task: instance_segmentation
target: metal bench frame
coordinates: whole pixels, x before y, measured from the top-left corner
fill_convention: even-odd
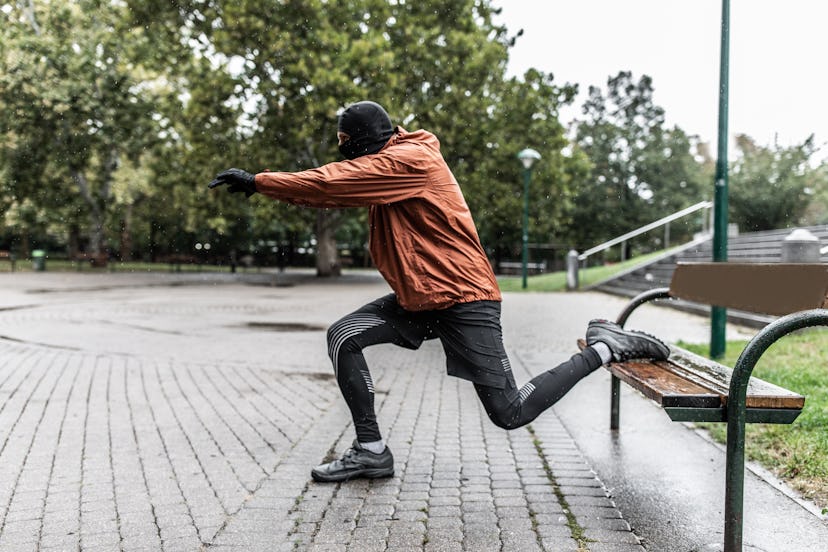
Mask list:
[[[779,339],[797,330],[817,326],[828,326],[828,309],[819,308],[797,312],[782,316],[759,331],[746,345],[733,368],[724,419],[709,419],[703,421],[721,421],[727,423],[725,516],[724,525],[724,552],[737,552],[742,550],[744,514],[745,424],[754,421],[748,418],[746,397],[749,380],[756,364],[767,349]],[[632,313],[641,305],[659,299],[671,299],[670,288],[658,288],[641,293],[631,300],[616,320],[623,327]],[[620,399],[620,379],[613,375],[611,379],[611,415],[610,426],[613,431],[619,429]],[[781,417],[775,420],[772,415],[761,421],[769,423],[789,423],[793,422],[780,413]]]

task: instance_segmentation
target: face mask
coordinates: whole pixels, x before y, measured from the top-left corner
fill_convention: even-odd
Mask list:
[[[339,150],[342,155],[347,159],[351,160],[368,153],[362,145],[357,144],[355,139],[351,138],[339,146]]]
[[[365,155],[379,152],[385,145],[393,134],[394,130],[389,117],[385,110],[379,104],[369,101],[363,101],[350,105],[339,118],[338,131],[348,134],[350,139],[338,147],[344,158],[353,159]]]

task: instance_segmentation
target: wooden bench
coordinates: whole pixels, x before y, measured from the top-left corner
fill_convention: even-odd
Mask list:
[[[101,253],[97,254],[93,253],[79,252],[72,256],[70,260],[75,263],[79,272],[83,267],[85,265],[94,268],[104,268],[108,266],[108,255],[105,253]]]
[[[502,261],[497,265],[501,274],[521,274],[523,266],[522,262],[518,261]],[[546,272],[547,266],[546,260],[541,262],[527,262],[527,274],[541,274]]]
[[[607,367],[612,374],[611,393],[611,429],[618,430],[620,411],[620,381],[625,382],[659,404],[673,421],[708,422],[727,422],[726,480],[724,550],[728,552],[742,551],[745,423],[793,423],[804,406],[805,398],[797,393],[751,377],[754,366],[770,345],[791,332],[808,327],[828,324],[828,264],[728,263],[680,263],[675,270],[669,288],[659,288],[644,292],[630,301],[616,321],[622,327],[638,306],[658,299],[676,299],[779,317],[761,330],[749,341],[733,369],[672,345],[668,361],[634,361],[610,363]]]
[[[9,261],[11,269],[11,272],[15,272],[16,258],[15,254],[9,251],[4,250],[0,250],[0,261]]]
[[[171,272],[181,272],[182,265],[200,265],[201,261],[196,256],[188,254],[169,254],[159,259],[159,262],[163,262],[169,264],[169,268]]]

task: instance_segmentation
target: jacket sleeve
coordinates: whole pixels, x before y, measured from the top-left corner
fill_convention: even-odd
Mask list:
[[[319,168],[298,172],[267,172],[256,174],[255,181],[257,191],[268,197],[294,204],[315,207],[353,207],[388,204],[422,195],[428,178],[425,170],[392,154],[367,155],[353,160],[330,163]]]

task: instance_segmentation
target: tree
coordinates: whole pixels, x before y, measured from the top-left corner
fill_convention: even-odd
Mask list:
[[[563,128],[558,119],[558,109],[572,101],[577,89],[571,85],[557,86],[552,75],[530,70],[520,79],[513,78],[501,85],[501,95],[484,116],[479,115],[478,134],[464,143],[465,151],[476,150],[466,155],[447,158],[459,180],[465,183],[467,201],[475,217],[482,242],[498,262],[504,257],[518,256],[521,241],[523,201],[522,168],[515,155],[526,146],[538,150],[543,158],[534,166],[529,195],[529,242],[553,243],[564,239],[563,233],[572,205],[573,191],[588,172],[588,166],[581,152],[569,153]]]
[[[823,225],[828,224],[828,161],[823,161],[811,174],[812,180],[805,192],[812,197],[803,220],[803,224],[808,225]]]
[[[825,174],[810,166],[809,162],[815,150],[813,135],[797,146],[784,147],[777,144],[767,147],[757,145],[753,139],[743,134],[736,137],[736,143],[739,153],[738,158],[731,164],[729,188],[730,219],[744,230],[757,231],[790,227],[800,225],[811,201],[811,192],[821,187],[820,178]]]
[[[489,216],[491,206],[475,196],[503,183],[513,204],[520,170],[513,156],[523,147],[527,130],[538,133],[536,149],[550,148],[541,172],[549,170],[550,178],[536,178],[538,202],[533,203],[533,219],[540,226],[552,218],[541,211],[547,206],[553,214],[565,206],[565,178],[552,177],[562,162],[563,132],[557,121],[557,106],[572,97],[572,90],[553,87],[550,76],[535,73],[524,83],[504,79],[510,37],[491,20],[495,11],[488,2],[469,0],[402,2],[344,0],[329,2],[264,2],[251,0],[160,6],[135,0],[130,2],[136,25],[148,25],[156,35],[176,44],[189,44],[198,59],[193,63],[181,63],[171,68],[190,93],[176,123],[188,147],[187,156],[191,177],[207,179],[226,164],[252,169],[301,170],[340,159],[335,140],[337,112],[351,102],[369,98],[386,106],[393,120],[409,130],[428,128],[440,137],[445,157],[456,174],[480,220],[481,231],[499,244],[496,217]],[[304,225],[311,227],[317,241],[317,274],[336,274],[340,268],[335,246],[337,231],[362,214],[337,210],[310,211],[253,198],[254,225],[278,239]],[[237,209],[226,198],[206,198],[204,206],[223,215],[201,219],[221,234]]]
[[[66,212],[68,206],[85,215],[89,250],[97,255],[105,251],[107,219],[113,207],[112,188],[116,172],[126,158],[137,161],[143,149],[155,140],[151,77],[144,73],[138,61],[151,45],[142,29],[122,27],[124,7],[118,3],[90,0],[71,2],[65,0],[36,5],[29,3],[4,4],[2,11],[2,31],[3,55],[0,59],[0,108],[5,138],[0,149],[0,159],[6,171],[5,191],[16,202],[28,199],[69,221],[70,228],[78,218]]]
[[[216,35],[216,48],[230,56],[239,56],[249,61],[242,76],[246,90],[255,90],[260,102],[256,117],[257,132],[251,137],[261,166],[275,161],[278,169],[297,170],[339,159],[334,141],[337,111],[351,102],[369,98],[386,105],[394,121],[410,129],[427,128],[441,136],[446,157],[480,158],[485,150],[467,152],[469,139],[477,130],[470,121],[482,120],[491,104],[491,95],[505,72],[506,48],[502,40],[504,31],[491,23],[492,9],[485,3],[462,0],[435,2],[390,3],[383,1],[348,1],[319,4],[314,2],[279,6],[262,15],[258,3],[238,3],[233,23]],[[339,267],[334,238],[339,227],[355,213],[332,210],[316,211],[313,230],[317,240],[317,270],[319,275],[337,274]],[[281,206],[277,212],[283,213],[290,210]]]
[[[696,159],[701,147],[697,139],[687,136],[679,127],[665,128],[664,109],[654,104],[652,79],[645,75],[636,81],[630,72],[622,72],[608,79],[607,97],[597,87],[590,87],[588,98],[583,107],[585,119],[577,123],[576,144],[589,158],[593,166],[590,182],[579,189],[570,231],[579,248],[586,248],[627,232],[679,209],[704,199],[703,186],[708,179],[706,167]]]
[[[386,105],[394,121],[409,130],[425,128],[440,136],[443,153],[465,191],[486,247],[506,255],[519,240],[522,185],[515,153],[528,146],[544,155],[532,178],[530,235],[533,241],[551,241],[561,234],[577,183],[586,173],[585,155],[576,148],[570,153],[556,112],[574,96],[575,86],[555,84],[551,75],[530,71],[521,79],[505,79],[505,68],[512,37],[492,20],[496,10],[485,0],[398,2],[379,0],[188,2],[58,0],[48,3],[0,3],[0,119],[3,137],[0,143],[1,205],[20,240],[56,238],[74,249],[101,251],[117,244],[124,260],[137,252],[154,259],[169,253],[191,253],[194,243],[210,241],[214,257],[245,251],[271,252],[274,246],[315,240],[319,275],[338,273],[337,241],[366,242],[363,210],[309,210],[254,198],[247,202],[227,194],[207,193],[204,185],[221,169],[235,165],[251,170],[300,170],[341,159],[334,140],[338,111],[353,101],[369,98]]]

